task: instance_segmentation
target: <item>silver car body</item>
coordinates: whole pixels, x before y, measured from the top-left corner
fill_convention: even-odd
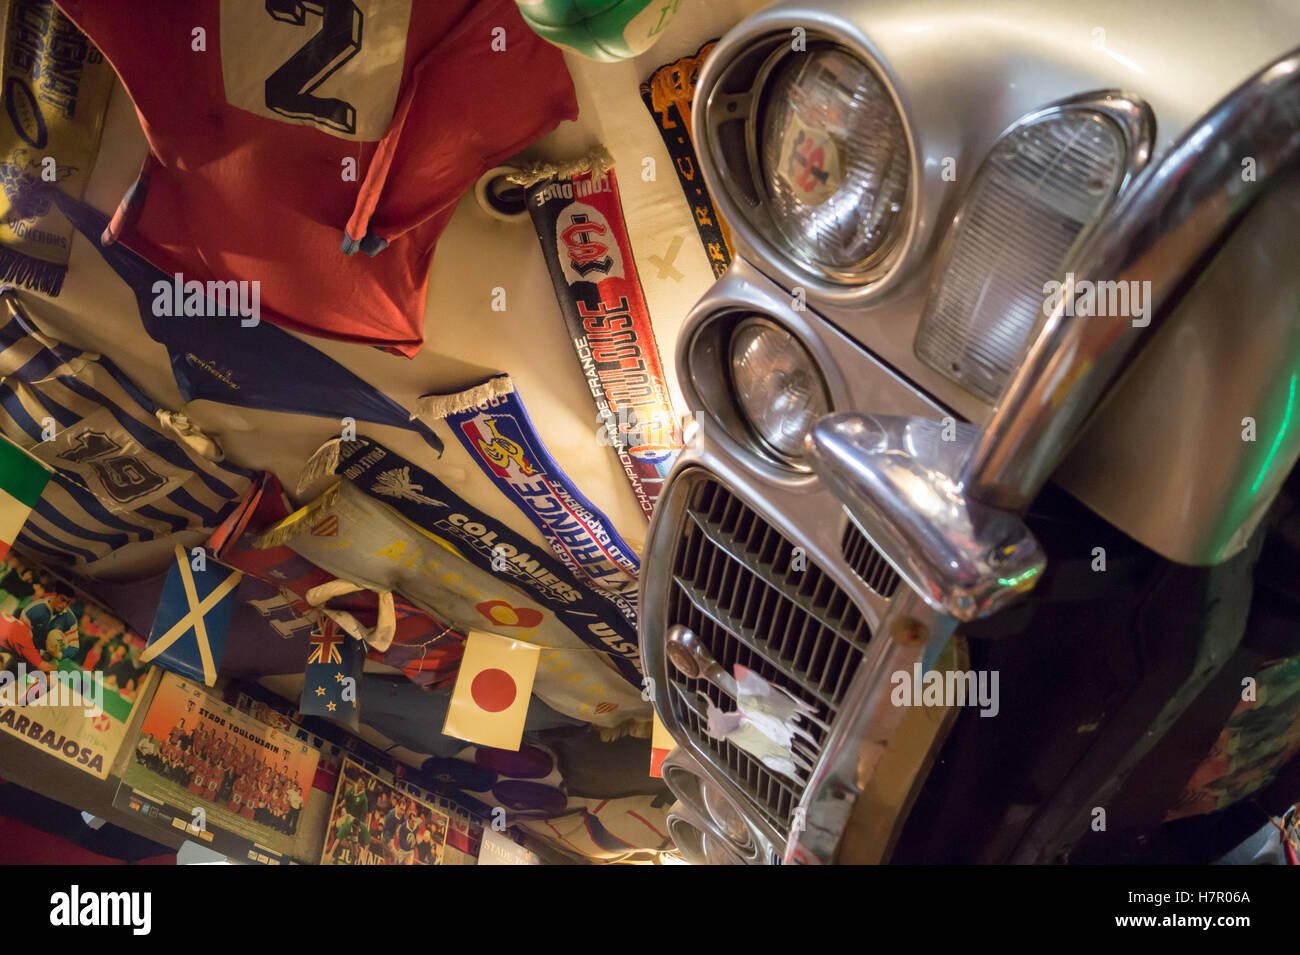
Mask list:
[[[696,140],[709,188],[735,236],[738,261],[693,311],[678,346],[679,376],[701,425],[681,460],[651,529],[642,592],[642,654],[660,685],[655,702],[681,746],[749,816],[761,843],[783,851],[787,861],[832,861],[855,802],[867,796],[878,804],[880,821],[859,858],[887,859],[892,829],[924,769],[926,746],[942,737],[942,726],[914,727],[909,782],[872,790],[873,769],[898,737],[897,720],[880,720],[880,678],[921,659],[915,641],[896,639],[901,607],[920,629],[951,630],[954,621],[922,605],[908,588],[871,587],[848,557],[852,526],[839,495],[817,474],[773,464],[742,441],[708,337],[714,317],[729,309],[753,309],[776,318],[809,349],[826,376],[833,411],[938,419],[950,414],[980,429],[994,419],[995,407],[918,360],[913,346],[929,290],[938,277],[944,243],[973,176],[995,142],[1020,120],[1047,105],[1102,90],[1116,90],[1149,106],[1156,121],[1149,165],[1156,165],[1212,107],[1256,72],[1300,45],[1300,7],[1280,1],[1236,5],[1165,0],[1145,3],[1003,0],[995,5],[829,0],[818,4],[777,3],[746,20],[724,38],[701,74],[695,117]],[[1300,428],[1294,426],[1300,368],[1300,231],[1294,228],[1300,195],[1293,182],[1275,191],[1237,230],[1163,323],[1079,434],[1054,480],[1118,529],[1170,560],[1193,565],[1215,565],[1241,551],[1300,452]],[[773,803],[760,813],[737,773],[674,718],[663,646],[678,537],[689,522],[712,528],[688,507],[691,489],[715,475],[753,512],[807,553],[830,581],[849,595],[877,639],[871,641],[818,754],[817,769],[799,794],[794,826]],[[866,60],[885,82],[903,119],[912,154],[912,190],[901,254],[872,283],[839,287],[805,271],[748,222],[727,181],[704,103],[735,56],[760,38],[797,31],[833,39]],[[1247,418],[1256,423],[1258,439],[1242,440]],[[807,311],[793,307],[792,291],[806,293]],[[726,624],[715,604],[699,605]]]

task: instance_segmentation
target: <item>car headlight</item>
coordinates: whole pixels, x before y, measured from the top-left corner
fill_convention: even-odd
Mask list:
[[[804,53],[786,54],[775,66],[764,96],[766,106],[761,123],[757,154],[771,221],[788,252],[827,277],[840,282],[862,282],[888,252],[908,200],[910,151],[901,118],[888,91],[865,63],[836,45],[817,44]]]
[[[804,457],[804,438],[815,422],[830,411],[824,379],[810,354],[791,333],[767,319],[749,317],[738,325],[732,337],[730,350],[732,386],[740,412],[755,435],[774,452],[788,461],[797,462]]]
[[[712,784],[701,778],[700,786],[705,807],[713,821],[723,833],[739,847],[748,848],[750,844],[749,828],[741,814],[727,798]]]

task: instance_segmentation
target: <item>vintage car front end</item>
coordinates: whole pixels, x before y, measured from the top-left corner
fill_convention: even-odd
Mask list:
[[[1030,795],[966,794],[1004,834],[971,845],[969,859],[1038,861],[1068,856],[1098,798],[1118,793],[1206,683],[1230,630],[1210,609],[1251,584],[1247,562],[1264,518],[1300,452],[1300,434],[1287,427],[1299,368],[1295,221],[1300,124],[1300,13],[1261,4],[1226,39],[1212,16],[1188,17],[1181,4],[1003,2],[993,11],[953,3],[774,3],[724,36],[698,78],[694,133],[707,183],[735,238],[736,261],[694,309],[676,348],[679,378],[698,424],[658,506],[646,550],[641,595],[641,646],[660,716],[679,746],[664,774],[682,804],[676,823],[709,862],[888,862],[937,760],[953,778],[982,763],[971,749],[1039,736],[1013,760]],[[1071,632],[1079,608],[1141,606],[1143,621],[1098,624],[1120,649],[1158,628],[1199,647],[1171,667],[1121,664],[1098,692],[1057,682],[1079,705],[1048,715],[1036,669],[1069,672],[1099,650]],[[782,771],[708,724],[735,707],[737,665],[800,703]],[[898,674],[965,669],[973,662],[1002,672],[1002,743],[977,713],[890,702]],[[1224,357],[1223,295],[1251,303],[1252,346]],[[1204,611],[1176,624],[1151,617],[1173,613],[1165,585]],[[1075,313],[1080,288],[1091,283],[1114,312]],[[948,777],[926,811],[940,812],[972,784]],[[1243,445],[1240,418],[1270,419],[1266,440]],[[1088,576],[1099,546],[1130,573]],[[917,835],[906,858],[933,860]],[[1175,411],[1195,408],[1200,424],[1189,429]],[[1178,656],[1161,644],[1148,657]]]

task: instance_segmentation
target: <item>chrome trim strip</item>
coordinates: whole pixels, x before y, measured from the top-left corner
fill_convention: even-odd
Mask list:
[[[796,812],[803,816],[805,825],[791,834],[784,857],[787,864],[831,864],[836,860],[840,839],[859,794],[865,789],[908,710],[891,703],[892,675],[899,672],[912,673],[914,665],[938,654],[955,632],[956,621],[931,609],[913,590],[903,589],[894,600],[880,630],[875,635],[840,710],[840,717],[805,788],[805,796]],[[895,827],[903,820],[893,820]]]

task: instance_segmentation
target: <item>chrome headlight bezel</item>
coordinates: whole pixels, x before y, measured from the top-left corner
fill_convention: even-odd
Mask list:
[[[843,384],[820,341],[797,321],[789,321],[768,303],[759,300],[752,303],[733,303],[719,308],[693,324],[682,350],[690,385],[691,399],[718,423],[727,437],[756,460],[780,472],[804,475],[812,473],[803,458],[792,458],[773,446],[756,428],[743,408],[733,383],[732,349],[738,330],[750,323],[764,323],[790,336],[803,352],[816,376],[828,413],[836,410],[837,398],[843,391]]]
[[[733,401],[752,439],[771,456],[793,467],[805,469],[803,450],[793,453],[781,447],[756,419],[757,415],[743,396],[737,380],[738,368],[737,343],[748,330],[769,331],[783,337],[788,345],[798,353],[798,361],[803,364],[813,380],[813,387],[822,406],[821,414],[809,420],[803,434],[807,434],[820,416],[830,412],[830,398],[825,376],[812,353],[804,346],[799,337],[778,322],[765,315],[756,313],[748,316],[739,313],[726,341],[727,367]],[[802,447],[802,435],[798,440]]]
[[[856,301],[885,292],[906,272],[916,257],[913,240],[918,230],[918,185],[923,181],[913,134],[893,79],[867,41],[847,24],[827,15],[792,22],[784,33],[772,29],[782,18],[759,15],[724,38],[701,74],[694,123],[702,168],[715,203],[740,243],[751,247],[780,274],[773,276],[789,287],[805,287],[810,295],[836,301]],[[806,51],[825,45],[840,50],[861,63],[881,87],[898,120],[907,154],[905,195],[891,231],[879,247],[855,269],[843,270],[821,266],[790,248],[768,210],[761,159],[761,136],[768,94],[788,56],[809,55],[791,50],[791,28],[805,29]]]

